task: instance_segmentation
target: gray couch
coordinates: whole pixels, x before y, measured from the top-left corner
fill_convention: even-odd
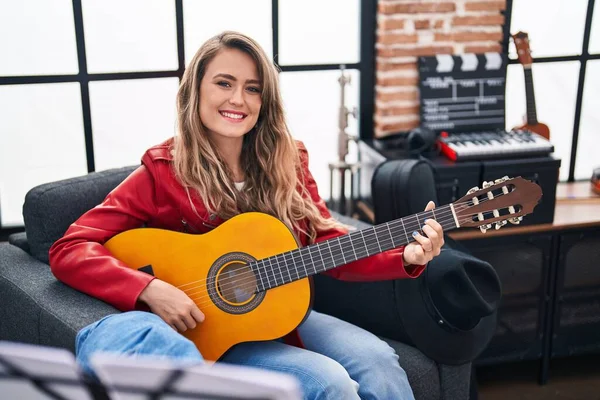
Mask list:
[[[44,184],[33,189],[27,194],[23,209],[26,233],[12,235],[7,242],[0,244],[0,339],[73,349],[75,336],[79,329],[104,316],[118,311],[109,305],[70,288],[55,279],[48,266],[48,249],[80,215],[103,200],[107,193],[126,177],[135,167],[128,167],[89,174],[85,176]],[[386,340],[399,353],[400,363],[407,373],[417,400],[437,399],[454,400],[469,399],[471,364],[455,366],[443,365],[428,358],[415,348],[385,337],[401,338],[393,322],[389,317],[395,315],[396,311],[394,282],[356,283],[341,282],[319,275],[315,280],[315,309],[335,314],[337,310],[358,308],[352,322],[372,331]],[[326,301],[320,301],[319,293],[330,293],[334,290],[343,295],[335,297],[340,304],[332,304],[333,297],[328,296]],[[337,218],[361,228],[369,225],[335,214]],[[368,308],[365,302],[378,302]],[[378,313],[367,313],[369,309],[377,309]]]

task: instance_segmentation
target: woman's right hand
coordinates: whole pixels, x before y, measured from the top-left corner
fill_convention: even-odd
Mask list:
[[[179,332],[184,332],[188,329],[192,329],[196,327],[197,323],[203,322],[205,316],[191,299],[183,291],[168,283],[158,279],[153,279],[139,295],[138,300],[148,305],[151,311],[162,319],[174,329]]]

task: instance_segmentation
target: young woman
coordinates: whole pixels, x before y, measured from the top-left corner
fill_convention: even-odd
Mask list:
[[[77,359],[85,370],[93,374],[89,364],[91,354],[98,351],[158,355],[188,362],[201,361],[202,357],[195,345],[179,333],[194,328],[204,320],[204,314],[183,291],[150,275],[128,268],[110,254],[102,244],[117,233],[144,225],[152,227],[201,234],[209,231],[231,217],[243,212],[258,211],[275,216],[293,229],[302,246],[348,233],[343,226],[332,220],[308,168],[308,154],[303,145],[293,140],[285,123],[276,70],[256,41],[238,33],[225,32],[210,39],[199,49],[184,74],[177,97],[178,131],[176,137],[148,150],[142,158],[142,165],[109,194],[103,202],[76,221],[50,250],[50,264],[56,277],[70,286],[111,304],[125,312],[109,316],[82,329],[77,336]],[[312,311],[297,331],[301,340],[291,345],[282,340],[244,343],[234,346],[220,361],[269,369],[294,375],[300,382],[306,399],[412,399],[413,395],[406,376],[393,349],[369,332],[333,317]],[[441,225],[430,219],[423,226],[424,237],[415,232],[416,243],[366,258],[326,272],[337,279],[360,281],[417,277],[423,270],[426,263],[439,253],[444,240]]]

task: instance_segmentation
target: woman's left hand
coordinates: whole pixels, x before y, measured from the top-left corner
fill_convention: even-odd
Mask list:
[[[441,248],[444,243],[443,229],[439,223],[433,219],[427,219],[422,229],[426,236],[424,236],[415,231],[412,236],[417,240],[405,246],[403,256],[404,265],[423,265],[429,262],[436,256],[440,254]],[[426,206],[425,211],[431,210],[435,208],[435,203],[431,200]]]

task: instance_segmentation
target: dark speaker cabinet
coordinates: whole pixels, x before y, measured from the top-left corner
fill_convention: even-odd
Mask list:
[[[466,246],[473,255],[490,263],[495,269],[501,281],[503,296],[499,307],[496,332],[489,345],[476,361],[476,365],[486,365],[511,361],[541,359],[544,346],[543,339],[546,328],[550,299],[548,294],[550,288],[549,275],[550,257],[552,249],[552,235],[541,235],[531,236],[519,235],[486,239],[464,240],[459,243]]]
[[[552,356],[557,357],[600,352],[600,233],[597,229],[577,232],[560,234],[559,241],[554,318],[554,323],[552,341]]]
[[[436,187],[439,204],[446,204],[454,202],[465,195],[473,187],[481,187],[482,183],[481,176],[481,166],[479,162],[471,162],[455,163],[442,157],[437,157],[433,160],[429,161],[434,170],[435,175]]]
[[[512,177],[520,176],[537,184],[542,188],[543,195],[539,203],[532,214],[526,216],[520,225],[527,225],[547,223],[553,223],[556,198],[556,187],[561,161],[550,157],[543,158],[521,159],[512,162],[505,160],[486,161],[482,162],[482,180],[487,181],[494,180],[505,175]]]

